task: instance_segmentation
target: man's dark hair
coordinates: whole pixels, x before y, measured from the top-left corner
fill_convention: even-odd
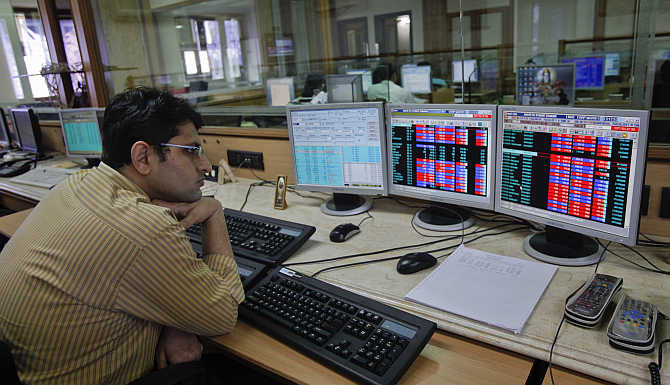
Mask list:
[[[123,165],[131,163],[130,152],[132,145],[138,141],[144,141],[153,146],[157,146],[161,143],[168,142],[171,138],[180,134],[177,125],[191,121],[198,130],[203,124],[202,117],[186,100],[173,96],[169,92],[147,87],[138,87],[126,91],[115,96],[105,110],[102,132],[102,142],[103,148],[102,161],[118,171]],[[159,151],[161,158],[163,153]]]
[[[385,80],[389,80],[390,77],[388,73],[388,67],[383,65],[379,65],[381,66],[376,67],[372,74],[372,83],[375,84],[379,83]]]
[[[372,83],[375,84],[385,80],[391,80],[393,75],[395,72],[395,67],[390,63],[385,61],[381,61],[378,65],[373,72],[372,77]]]

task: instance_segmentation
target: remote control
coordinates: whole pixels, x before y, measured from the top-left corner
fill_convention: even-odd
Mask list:
[[[609,340],[611,346],[634,353],[645,354],[653,352],[655,341],[655,329],[658,311],[656,306],[645,301],[634,299],[624,294],[618,304],[608,327],[607,333]]]
[[[565,315],[567,321],[578,326],[587,327],[595,327],[600,321],[605,309],[615,295],[621,287],[623,282],[621,278],[603,274],[596,274],[588,281],[576,292],[567,299],[565,307]]]

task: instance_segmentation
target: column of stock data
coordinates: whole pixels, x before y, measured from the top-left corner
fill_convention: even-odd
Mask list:
[[[487,194],[486,190],[488,131],[488,127],[469,127],[464,125],[424,124],[409,122],[393,122],[392,127],[392,159],[393,183],[407,186],[411,186],[483,196]]]
[[[501,200],[516,203],[590,220],[622,227],[624,224],[633,140],[627,139],[512,129],[506,128],[503,134],[503,154]]]

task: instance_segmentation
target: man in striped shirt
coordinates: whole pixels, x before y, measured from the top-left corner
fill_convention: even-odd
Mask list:
[[[197,130],[203,124],[200,115],[185,101],[155,89],[139,88],[117,95],[106,109],[102,133],[103,155],[100,167],[74,174],[46,196],[23,223],[0,254],[0,337],[10,345],[21,382],[28,384],[125,384],[143,377],[154,369],[199,358],[202,348],[195,335],[213,336],[229,332],[236,323],[238,305],[244,298],[220,203],[212,198],[202,198],[200,188],[211,165],[203,152]],[[203,259],[197,259],[183,230],[196,222],[203,225]]]

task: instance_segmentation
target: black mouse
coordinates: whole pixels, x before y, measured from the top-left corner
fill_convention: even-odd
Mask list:
[[[330,241],[339,243],[346,241],[354,235],[360,232],[360,228],[352,223],[345,223],[337,226],[330,232]]]
[[[404,255],[398,261],[396,269],[401,274],[409,274],[413,273],[429,268],[433,266],[437,263],[437,259],[429,253],[423,252],[417,252]]]

